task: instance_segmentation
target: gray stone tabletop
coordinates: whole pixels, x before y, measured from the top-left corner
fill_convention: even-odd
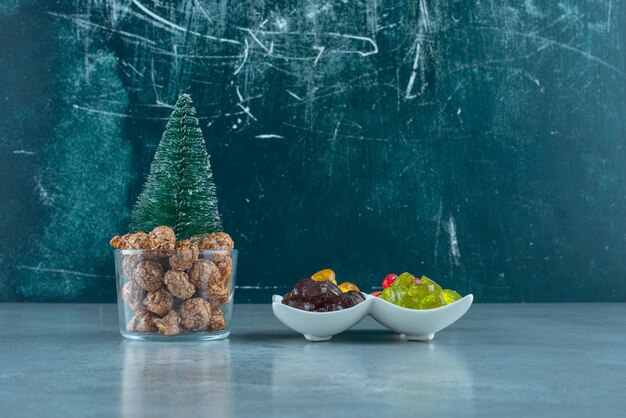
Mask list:
[[[125,416],[297,417],[507,416],[623,416],[626,406],[626,304],[564,304],[474,305],[465,317],[440,333],[429,343],[410,342],[388,331],[369,318],[329,342],[312,343],[281,325],[272,315],[270,305],[236,305],[232,333],[229,340],[187,343],[126,341],[118,334],[116,305],[0,304],[0,415],[4,417],[53,416]]]

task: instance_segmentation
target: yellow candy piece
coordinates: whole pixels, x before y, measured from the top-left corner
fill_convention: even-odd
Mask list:
[[[333,270],[329,269],[326,269],[319,271],[312,275],[311,279],[315,281],[325,281],[327,280],[332,282],[336,285],[337,283],[335,277],[335,273]]]
[[[441,295],[446,303],[446,304],[450,304],[461,299],[462,298],[460,294],[453,290],[448,289],[444,289],[441,293]]]
[[[432,309],[447,305],[442,296],[438,293],[432,293],[427,296],[423,298],[420,304],[420,309]]]
[[[355,291],[360,291],[360,290],[357,286],[352,283],[348,282],[344,282],[339,285],[338,286],[343,293],[354,290]]]
[[[442,291],[442,288],[435,282],[429,278],[425,276],[422,276],[420,280],[420,284],[426,284],[435,286],[435,291],[439,293]]]

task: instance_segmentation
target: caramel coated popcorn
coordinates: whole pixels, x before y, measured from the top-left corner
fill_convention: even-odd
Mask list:
[[[175,270],[182,271],[189,269],[198,258],[199,252],[198,246],[190,240],[183,240],[176,243],[174,254],[171,255],[169,259],[171,268]]]
[[[217,307],[227,304],[229,298],[228,291],[223,285],[217,284],[211,284],[208,289],[207,293],[210,301],[212,305]]]
[[[147,291],[155,291],[161,287],[163,274],[163,267],[158,262],[145,260],[138,263],[135,267],[130,277],[132,281],[133,281]]]
[[[226,328],[226,323],[222,311],[218,310],[211,311],[212,312],[207,329],[209,331],[218,331],[222,330]]]
[[[173,270],[170,270],[165,273],[164,277],[163,282],[167,289],[176,297],[180,299],[187,299],[195,293],[196,289],[194,285],[189,281],[188,276],[185,272]]]
[[[227,233],[223,232],[215,232],[203,238],[198,242],[198,246],[200,249],[213,250],[222,250],[229,251],[234,249],[234,243],[231,237]]]
[[[149,235],[142,231],[134,233],[130,233],[120,236],[116,236],[110,240],[110,244],[115,248],[119,250],[130,249],[149,249]]]
[[[178,313],[174,310],[170,310],[167,314],[160,318],[155,319],[154,322],[159,332],[165,335],[170,336],[179,334],[181,331],[180,325],[181,319]]]
[[[172,309],[174,300],[172,294],[166,290],[162,288],[152,292],[149,292],[143,301],[143,305],[145,309],[159,316],[163,316]]]
[[[220,272],[221,279],[224,284],[229,283],[232,271],[232,258],[229,256],[225,256],[216,261],[215,263],[217,267]]]
[[[149,235],[142,231],[140,231],[129,235],[126,239],[126,249],[149,249]]]
[[[182,302],[179,309],[179,314],[181,317],[181,322],[184,328],[190,330],[196,330],[204,328],[207,326],[211,317],[211,306],[201,298],[191,298]]]
[[[137,265],[141,261],[145,258],[141,255],[125,255],[121,263],[121,270],[127,277],[131,276],[133,271]]]
[[[226,259],[230,259],[230,251],[234,249],[234,243],[231,237],[227,233],[221,232],[216,232],[204,237],[197,242],[198,246],[201,250],[222,251],[224,253],[216,253],[212,254],[212,261],[219,263]]]
[[[164,253],[168,253],[174,250],[175,245],[176,241],[176,237],[174,232],[171,227],[165,226],[160,226],[153,229],[149,234],[149,248],[153,250],[158,250]]]
[[[195,285],[198,290],[208,290],[209,284],[219,284],[221,281],[221,274],[214,262],[207,260],[197,260],[189,271],[189,280]]]
[[[110,245],[114,247],[116,249],[121,250],[126,248],[127,239],[130,235],[131,234],[126,234],[122,236],[118,235],[114,237],[110,240]]]
[[[130,332],[149,333],[157,332],[158,331],[157,327],[155,323],[156,316],[149,312],[136,312],[126,326],[126,330]]]
[[[228,234],[220,232],[189,240],[176,241],[175,233],[170,227],[160,226],[148,233],[141,231],[114,237],[110,242],[116,250],[127,250],[117,254],[119,265],[118,277],[123,285],[120,289],[120,299],[124,301],[125,306],[123,312],[131,318],[126,325],[126,331],[137,333],[159,333],[166,336],[174,336],[186,332],[217,332],[228,328],[221,307],[229,302],[233,261],[230,252],[234,247],[234,243]]]
[[[143,309],[143,300],[146,294],[145,290],[134,282],[128,281],[122,288],[121,292],[121,296],[124,301],[135,311],[139,311]]]

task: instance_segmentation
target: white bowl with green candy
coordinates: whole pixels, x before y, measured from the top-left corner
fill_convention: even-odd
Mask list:
[[[385,288],[379,296],[374,298],[373,302],[370,306],[370,314],[379,323],[397,333],[404,334],[408,340],[421,341],[428,341],[433,339],[435,334],[449,326],[462,317],[469,309],[473,301],[473,294],[462,297],[455,291],[448,289],[442,289],[437,283],[425,276],[418,279],[409,273],[403,273],[395,279],[391,285]]]
[[[377,297],[373,298],[373,302],[370,306],[370,314],[379,323],[397,333],[405,335],[408,340],[417,341],[429,341],[433,339],[436,333],[444,329],[454,323],[464,315],[470,307],[473,301],[473,295],[470,294],[451,304],[436,308],[420,310],[400,307]]]

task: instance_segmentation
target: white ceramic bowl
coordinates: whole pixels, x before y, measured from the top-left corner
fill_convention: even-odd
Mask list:
[[[473,295],[470,294],[452,304],[429,310],[417,310],[400,307],[372,295],[365,295],[366,300],[351,308],[333,312],[311,312],[298,309],[282,304],[282,297],[278,295],[273,296],[272,308],[275,316],[285,325],[295,331],[304,335],[307,340],[314,341],[325,341],[353,326],[369,314],[379,323],[397,333],[404,334],[408,340],[419,341],[429,341],[433,339],[435,334],[458,320],[467,312],[473,301]]]
[[[458,320],[467,312],[473,301],[473,295],[470,294],[451,304],[437,308],[424,310],[417,310],[400,307],[377,297],[372,297],[373,301],[370,307],[370,314],[379,323],[397,333],[405,335],[408,340],[421,341],[431,341],[434,337],[435,333],[442,330]]]
[[[366,295],[366,300],[350,308],[338,311],[330,312],[311,312],[295,308],[282,304],[282,297],[274,294],[273,299],[272,307],[274,315],[285,325],[293,330],[303,334],[306,339],[312,341],[327,341],[333,336],[342,332],[353,326],[368,315],[369,307],[372,302],[371,298]]]

